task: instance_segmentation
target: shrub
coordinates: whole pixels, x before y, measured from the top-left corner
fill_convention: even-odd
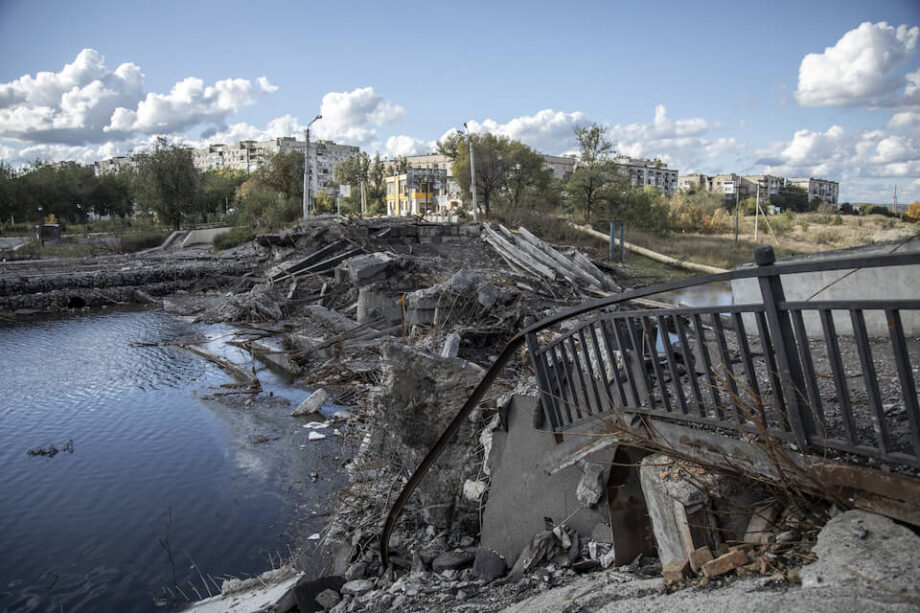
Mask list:
[[[859,210],[859,214],[862,216],[877,214],[886,217],[891,217],[895,215],[886,207],[872,204],[863,204]]]
[[[161,231],[152,230],[136,233],[126,234],[119,237],[119,248],[121,252],[126,253],[134,252],[158,246],[165,240],[166,234]]]
[[[839,235],[837,231],[829,229],[821,229],[813,234],[813,238],[818,244],[829,245],[835,244],[839,239]]]
[[[251,228],[245,227],[234,227],[228,232],[218,235],[214,240],[214,248],[219,251],[231,248],[246,242],[251,241],[254,237],[254,233]]]
[[[920,222],[920,201],[914,202],[908,206],[903,216],[904,221],[915,223]]]

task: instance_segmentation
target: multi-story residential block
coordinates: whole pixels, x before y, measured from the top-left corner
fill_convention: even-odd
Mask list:
[[[119,156],[104,160],[94,162],[94,175],[98,176],[118,172],[121,168],[128,167],[132,167],[136,166],[136,161],[134,157]]]
[[[786,179],[786,185],[793,185],[805,189],[808,193],[808,198],[809,202],[819,198],[824,202],[833,205],[838,205],[839,186],[838,182],[815,178],[805,177],[798,177]]]
[[[687,175],[679,176],[678,181],[678,188],[681,190],[688,190],[693,189],[699,191],[711,191],[711,177],[703,174],[691,174]]]
[[[760,191],[760,196],[761,200],[768,200],[779,193],[782,188],[785,180],[781,177],[769,175],[749,175],[742,178],[753,184],[756,197],[756,190],[759,185]]]
[[[667,165],[659,160],[652,160],[641,158],[633,158],[625,156],[618,156],[612,160],[620,173],[629,177],[631,185],[638,188],[654,187],[669,196],[677,192],[678,188],[678,169],[669,169]]]
[[[281,137],[265,141],[244,140],[234,145],[214,144],[193,151],[193,160],[198,170],[209,170],[230,169],[251,172],[257,169],[274,153],[305,152],[305,141],[299,141],[292,137]],[[337,144],[331,141],[320,140],[310,143],[310,154],[309,158],[312,194],[324,189],[335,194],[338,188],[334,178],[334,168],[341,161],[358,153],[360,149],[355,146]]]
[[[410,166],[405,173],[386,177],[386,192],[387,212],[388,216],[421,216],[429,214],[444,214],[450,212],[452,203],[448,192],[446,168],[417,168]]]
[[[576,156],[558,156],[541,154],[544,161],[544,167],[552,172],[554,178],[565,182],[570,179],[576,166]]]
[[[710,191],[723,194],[725,198],[732,200],[738,198],[752,197],[756,195],[757,184],[737,174],[732,173],[712,176],[709,180]]]
[[[445,155],[434,153],[417,155],[405,157],[410,168],[423,169],[443,170],[446,174],[446,186],[447,210],[451,210],[459,209],[462,205],[462,191],[460,186],[456,181],[453,175],[453,166],[451,158]]]

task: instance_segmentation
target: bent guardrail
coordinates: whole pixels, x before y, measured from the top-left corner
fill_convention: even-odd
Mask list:
[[[572,428],[590,419],[615,414],[636,414],[698,427],[725,429],[749,436],[769,436],[794,444],[806,452],[851,454],[920,468],[920,422],[914,368],[920,360],[920,339],[906,339],[901,312],[920,310],[920,300],[786,301],[781,277],[792,274],[920,264],[920,253],[889,254],[777,264],[771,247],[759,247],[755,253],[756,267],[672,282],[626,292],[569,309],[526,328],[509,343],[406,484],[387,516],[381,537],[380,552],[384,566],[388,561],[388,541],[395,522],[412,492],[518,348],[527,342],[546,420],[559,441]],[[764,303],[729,306],[617,311],[634,299],[693,286],[747,278],[757,279]],[[897,375],[897,394],[879,385],[877,357],[882,345],[870,339],[866,327],[866,312],[883,312],[890,333],[885,346]],[[806,333],[806,316],[820,320],[824,348],[813,347]],[[550,339],[541,339],[538,333],[594,311],[598,312]],[[853,331],[852,340],[841,340],[836,330],[845,317]],[[859,391],[847,382],[850,378],[860,378]],[[860,365],[855,377],[844,367]],[[902,404],[889,402],[895,394]]]

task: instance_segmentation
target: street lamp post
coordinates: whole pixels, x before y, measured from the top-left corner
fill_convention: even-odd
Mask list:
[[[466,129],[469,141],[470,159],[471,183],[470,189],[472,200],[472,212],[474,221],[478,220],[477,194],[476,187],[475,171],[474,154],[474,150],[472,138],[468,128],[467,123],[463,123],[465,129]]]
[[[308,123],[305,132],[305,145],[304,164],[303,187],[303,196],[302,213],[305,219],[310,213],[312,208],[309,191],[310,189],[310,167],[309,162],[310,140],[310,127],[313,123],[322,118],[322,115],[316,115],[313,120]]]

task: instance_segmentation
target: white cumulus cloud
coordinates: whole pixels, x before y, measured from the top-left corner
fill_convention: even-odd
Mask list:
[[[834,125],[824,132],[803,129],[795,132],[791,140],[778,142],[760,151],[757,163],[763,165],[764,172],[785,176],[811,176],[828,178],[844,182],[883,177],[911,177],[920,175],[920,144],[909,136],[878,130],[847,132],[839,126]]]
[[[470,131],[476,133],[489,133],[506,136],[524,143],[542,153],[558,154],[575,150],[577,144],[574,133],[576,127],[586,123],[585,115],[578,111],[570,113],[545,109],[531,115],[514,118],[506,123],[500,123],[489,118],[482,121],[470,120],[467,124]]]
[[[84,49],[58,72],[40,72],[35,75],[25,75],[11,82],[0,84],[0,138],[31,144],[50,144],[68,146],[83,146],[114,141],[128,141],[147,134],[176,134],[192,126],[209,125],[212,130],[224,128],[226,118],[244,105],[252,104],[259,95],[270,93],[278,89],[263,76],[255,82],[244,79],[225,79],[207,87],[200,79],[189,77],[176,84],[168,94],[144,93],[144,75],[134,63],[123,63],[113,70],[107,66],[103,55],[92,49]]]
[[[436,144],[433,142],[426,141],[410,136],[404,135],[390,136],[385,143],[386,153],[390,156],[399,157],[403,156],[418,155],[432,152],[435,148]]]
[[[406,112],[403,107],[391,103],[375,92],[373,87],[356,88],[350,92],[330,92],[324,95],[320,107],[322,118],[314,124],[312,129],[318,138],[333,140],[340,143],[356,145],[366,147],[377,140],[377,127],[392,123],[402,118]]]
[[[890,74],[915,54],[920,28],[901,25],[896,27],[885,22],[875,23],[866,22],[844,34],[834,46],[825,48],[824,53],[812,53],[805,56],[800,64],[798,86],[795,95],[800,104],[807,106],[895,106],[920,102],[918,95],[920,70],[904,78]],[[904,94],[897,93],[904,87]]]

